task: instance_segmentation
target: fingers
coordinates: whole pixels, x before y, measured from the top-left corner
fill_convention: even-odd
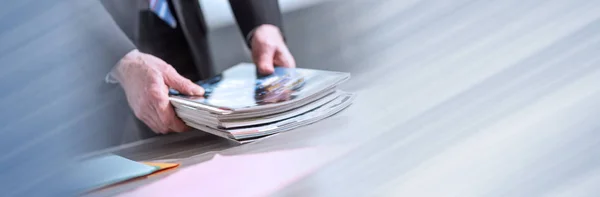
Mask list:
[[[157,123],[159,122],[155,120],[149,115],[145,114],[140,116],[138,115],[136,115],[136,117],[146,124],[153,132],[158,133],[165,134],[168,130],[168,129],[160,127],[162,126]]]
[[[163,83],[161,87],[153,88],[150,94],[153,102],[152,104],[153,116],[158,131],[164,134],[172,131],[179,132],[183,132],[190,129],[182,120],[177,117],[168,97],[168,87],[172,87],[178,91],[188,95],[203,95],[204,91],[202,88],[188,79],[178,74],[174,68],[160,60],[157,64],[163,64],[162,75],[163,81],[157,83]]]
[[[274,72],[274,65],[273,58],[276,52],[274,47],[270,46],[263,46],[261,47],[257,47],[253,49],[253,58],[257,67],[258,72],[261,74],[266,75],[270,74]]]
[[[161,111],[160,103],[164,103],[164,100],[169,101],[165,91],[167,87],[159,81],[149,84],[148,85],[138,102],[138,109],[134,111],[136,112],[136,116],[146,123],[155,133],[167,134],[170,130],[168,126],[160,117],[160,109]]]
[[[171,66],[160,59],[153,56],[141,53],[134,53],[135,57],[128,57],[133,61],[121,61],[122,66],[119,66],[122,75],[127,77],[120,81],[125,91],[128,102],[136,117],[142,121],[155,132],[165,134],[172,131],[180,132],[189,130],[189,127],[177,117],[175,112],[169,101],[169,86],[185,94],[192,95],[203,95],[204,92],[202,88],[194,83],[178,74]]]
[[[169,128],[161,123],[161,122],[158,118],[155,108],[151,105],[147,105],[144,110],[135,110],[135,114],[137,118],[144,122],[150,129],[156,133],[165,134],[169,132]]]
[[[148,87],[144,97],[140,100],[138,108],[135,111],[137,117],[145,123],[156,133],[166,134],[172,131],[181,132],[189,130],[189,127],[177,117],[170,103],[168,96],[168,90],[165,84],[155,83]]]
[[[257,28],[253,35],[251,42],[252,50],[252,56],[258,71],[261,74],[270,74],[274,72],[274,67],[277,66],[293,68],[296,67],[296,63],[286,44],[278,27],[271,25],[262,25]]]
[[[155,133],[166,134],[171,131],[168,126],[168,125],[163,123],[159,117],[159,113],[155,105],[151,105],[148,112],[146,113],[148,118],[147,119],[148,122],[144,122],[148,124],[148,125]]]
[[[174,111],[170,105],[168,107],[160,109],[156,108],[152,109],[151,115],[146,116],[140,119],[152,129],[156,133],[166,134],[173,131],[176,132],[183,132],[187,131],[191,128],[188,126],[175,115]]]
[[[288,47],[279,47],[279,48],[275,54],[273,60],[274,58],[274,64],[278,65],[283,67],[294,68],[297,66],[293,57],[287,48]]]
[[[164,100],[160,100],[158,104],[157,115],[158,116],[160,120],[162,125],[164,125],[169,128],[170,131],[181,132],[187,131],[189,128],[186,124],[177,117],[168,99]]]
[[[283,67],[294,68],[297,66],[293,57],[289,51],[286,46],[279,46],[281,47],[273,48],[269,47],[263,48],[253,54],[255,54],[254,60],[255,59],[255,63],[260,74],[270,74],[274,72],[274,67],[275,65]]]
[[[200,86],[194,83],[188,79],[178,74],[173,68],[169,66],[169,67],[165,69],[164,74],[163,72],[164,81],[169,87],[173,88],[178,91],[187,95],[193,95],[200,96],[204,95],[204,89]]]

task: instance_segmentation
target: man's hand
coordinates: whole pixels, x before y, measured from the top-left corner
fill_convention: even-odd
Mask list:
[[[270,74],[274,72],[274,65],[285,67],[295,67],[295,61],[288,48],[278,27],[269,24],[259,26],[254,32],[251,40],[252,56],[255,63],[260,74]]]
[[[121,84],[125,91],[127,98],[129,104],[136,116],[151,128],[155,132],[164,134],[172,131],[181,132],[188,130],[190,128],[177,117],[170,103],[168,96],[168,88],[170,87],[188,95],[204,95],[204,89],[178,74],[173,67],[157,57],[134,50],[127,54],[118,64],[113,72],[115,77]]]

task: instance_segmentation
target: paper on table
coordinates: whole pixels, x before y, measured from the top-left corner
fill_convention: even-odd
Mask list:
[[[138,177],[145,176],[155,171],[159,168],[157,167],[145,165],[119,156],[110,154],[111,155],[105,155],[85,160],[72,166],[67,173],[61,174],[68,183],[72,183],[75,190],[83,192],[103,187]]]
[[[181,164],[175,163],[169,163],[149,162],[139,162],[141,163],[156,168],[156,170],[151,173],[144,175],[136,177],[131,178],[123,181],[112,184],[90,191],[90,193],[103,190],[109,188],[125,184],[143,179],[156,175],[160,174],[167,171],[171,170],[179,166]]]
[[[146,165],[157,167],[159,169],[156,171],[164,170],[172,168],[179,166],[179,164],[175,163],[168,163],[150,162],[140,162]]]
[[[168,163],[150,162],[140,162],[142,163],[151,166],[157,167],[158,169],[154,172],[146,176],[150,176],[155,175],[168,170],[178,167],[180,165],[177,163]]]
[[[187,196],[258,196],[267,195],[299,179],[343,153],[347,149],[339,148],[330,148],[326,149],[312,148],[299,149],[253,154],[248,155],[226,156],[216,155],[212,160],[184,168],[160,180],[139,188],[128,193],[123,194],[122,196],[165,196],[174,195],[182,197]]]

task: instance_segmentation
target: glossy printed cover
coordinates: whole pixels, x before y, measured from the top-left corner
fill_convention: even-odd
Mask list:
[[[175,102],[182,101],[204,105],[224,110],[236,111],[253,108],[265,108],[278,106],[288,104],[309,97],[334,86],[349,78],[348,73],[303,69],[298,68],[294,69],[277,67],[274,74],[268,76],[262,77],[257,76],[254,64],[246,63],[241,63],[225,71],[221,74],[215,77],[197,83],[205,89],[206,93],[203,97],[179,95],[176,94],[171,96]]]

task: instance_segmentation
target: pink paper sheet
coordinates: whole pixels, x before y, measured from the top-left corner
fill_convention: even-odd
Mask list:
[[[343,153],[342,149],[334,149],[322,150],[315,148],[300,149],[279,151],[245,155],[227,156],[216,155],[212,160],[184,168],[177,172],[162,179],[124,194],[121,196],[177,196],[181,197],[190,196],[262,196],[267,195],[290,184],[308,174]]]

